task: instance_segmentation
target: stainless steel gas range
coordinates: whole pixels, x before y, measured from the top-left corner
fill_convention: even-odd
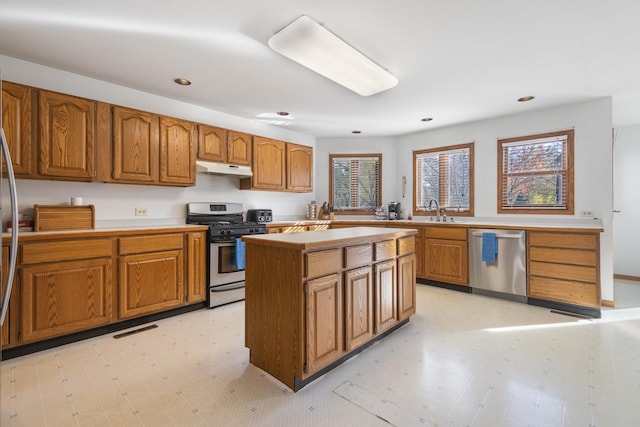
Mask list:
[[[215,307],[244,299],[245,274],[244,267],[244,246],[240,239],[244,235],[266,233],[266,225],[254,222],[243,221],[243,205],[239,203],[209,202],[194,202],[187,204],[187,223],[191,224],[208,225],[209,261],[208,275],[209,299],[209,307]]]

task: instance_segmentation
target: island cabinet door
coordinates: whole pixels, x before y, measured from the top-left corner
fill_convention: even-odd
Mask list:
[[[344,328],[343,317],[343,292],[340,274],[331,275],[307,281],[306,286],[307,319],[306,338],[306,368],[303,373],[305,377],[309,376],[332,363],[344,354],[344,343],[343,332]]]
[[[416,312],[416,256],[412,254],[398,258],[397,262],[398,266],[398,312],[399,320],[403,320],[408,318]]]
[[[396,271],[396,262],[394,259],[375,264],[375,331],[378,335],[398,323],[397,300]]]
[[[345,281],[345,339],[346,351],[350,351],[369,341],[373,338],[373,278],[371,266],[368,266],[348,271],[344,273]]]

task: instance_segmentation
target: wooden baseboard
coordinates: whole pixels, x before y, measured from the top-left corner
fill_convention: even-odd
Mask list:
[[[603,300],[605,299],[601,300],[601,305],[604,307],[615,308],[615,302],[611,300]]]
[[[640,276],[626,275],[618,274],[614,274],[614,279],[626,280],[635,281],[640,281]]]

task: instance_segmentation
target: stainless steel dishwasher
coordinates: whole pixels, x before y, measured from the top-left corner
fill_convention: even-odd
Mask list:
[[[482,293],[522,302],[526,302],[526,239],[524,230],[474,229],[469,229],[469,281],[473,293]],[[497,251],[494,262],[483,261],[482,250],[484,233],[494,233],[496,237],[496,245]]]

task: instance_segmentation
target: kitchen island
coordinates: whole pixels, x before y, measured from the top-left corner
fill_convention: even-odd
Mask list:
[[[411,315],[415,313],[415,229],[393,228],[355,227],[340,229],[254,236],[244,236],[246,263],[245,344],[250,350],[250,362],[273,376],[296,391],[386,335],[408,322]]]

